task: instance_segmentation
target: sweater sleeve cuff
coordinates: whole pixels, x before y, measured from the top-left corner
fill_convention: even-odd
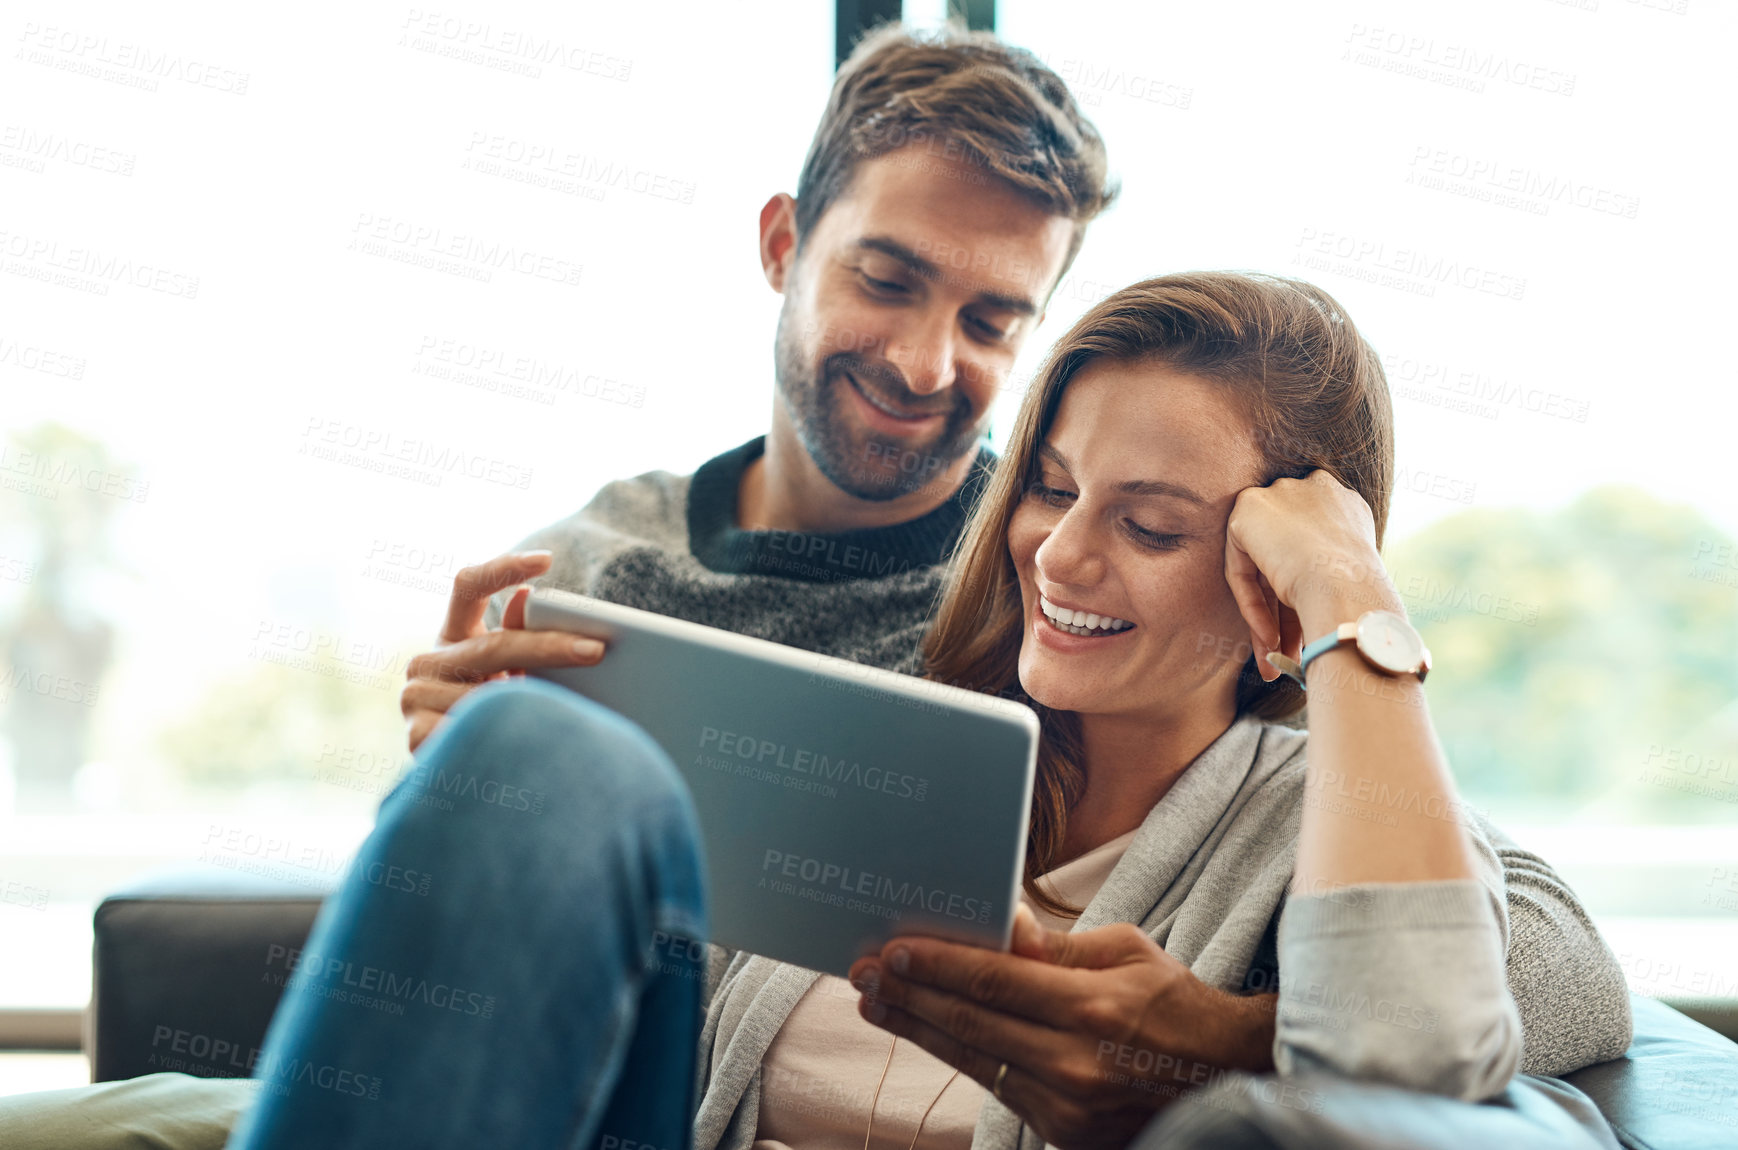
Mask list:
[[[1275,1064],[1282,1075],[1320,1070],[1471,1100],[1501,1092],[1518,1067],[1521,1049],[1519,1017],[1507,986],[1499,914],[1483,881],[1467,879],[1416,883],[1352,885],[1326,895],[1292,896],[1282,913],[1279,931],[1280,992],[1276,1019]]]

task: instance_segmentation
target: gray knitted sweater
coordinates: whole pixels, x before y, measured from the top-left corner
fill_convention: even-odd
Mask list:
[[[1471,828],[1482,869],[1480,881],[1353,889],[1352,894],[1287,900],[1308,736],[1247,718],[1234,724],[1190,769],[1154,810],[1076,930],[1121,921],[1137,923],[1207,982],[1230,989],[1281,989],[1275,1056],[1282,1073],[1322,1067],[1475,1098],[1513,1073],[1559,1074],[1622,1054],[1631,1038],[1627,991],[1618,964],[1574,896],[1548,866],[1480,818]],[[528,537],[520,546],[551,548],[555,563],[540,583],[907,673],[921,666],[920,642],[947,568],[944,562],[995,459],[986,450],[962,491],[929,516],[890,528],[832,535],[740,531],[734,521],[742,469],[764,449],[758,438],[705,464],[691,478],[656,472],[606,485],[581,511]],[[816,977],[813,972],[714,947],[700,1055],[702,1095],[695,1133],[695,1150],[752,1145],[759,1107],[760,1061],[782,1023]],[[973,1150],[1027,1150],[1038,1143],[1002,1106],[986,1101]],[[1431,1019],[1429,1032],[1345,1007],[1348,989],[1404,1008],[1406,1019]],[[1486,961],[1505,967],[1509,995],[1478,992]],[[498,626],[504,594],[489,604],[488,622]]]
[[[904,673],[918,673],[921,641],[942,582],[942,561],[953,546],[996,458],[985,448],[967,482],[946,504],[920,519],[890,527],[835,534],[739,530],[735,524],[738,485],[745,467],[764,450],[763,436],[706,462],[690,478],[659,471],[605,485],[582,510],[525,538],[517,549],[547,548],[555,552],[551,571],[534,582]],[[508,593],[493,598],[485,613],[488,626],[498,626]]]

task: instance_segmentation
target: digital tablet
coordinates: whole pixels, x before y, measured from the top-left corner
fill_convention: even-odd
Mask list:
[[[1023,871],[1039,726],[1031,708],[1006,700],[562,591],[538,588],[526,602],[526,629],[569,631],[605,640],[606,654],[596,667],[538,669],[531,674],[571,688],[635,721],[669,754],[693,793],[703,838],[712,942],[844,977],[853,961],[901,934],[919,934],[1006,950]]]

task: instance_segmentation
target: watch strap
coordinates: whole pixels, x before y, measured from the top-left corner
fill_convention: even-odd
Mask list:
[[[1305,675],[1308,664],[1316,658],[1348,642],[1356,642],[1357,622],[1344,623],[1334,631],[1305,646],[1300,653],[1301,661],[1295,661],[1283,653],[1275,652],[1268,656],[1269,663],[1301,686],[1306,686]]]
[[[1359,625],[1357,620],[1342,624],[1333,631],[1304,646],[1300,653],[1300,659],[1296,661],[1281,653],[1272,653],[1268,660],[1270,664],[1302,686],[1307,686],[1305,679],[1307,668],[1313,660],[1341,646],[1356,644]],[[1420,667],[1414,672],[1422,683],[1431,667],[1431,657],[1427,648],[1423,648]]]
[[[1357,637],[1358,623],[1354,621],[1341,624],[1337,629],[1303,647],[1298,665],[1299,675],[1303,675],[1310,663],[1316,658],[1347,643],[1354,643]]]

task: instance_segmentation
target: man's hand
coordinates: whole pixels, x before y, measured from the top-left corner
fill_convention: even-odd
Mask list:
[[[923,938],[900,938],[852,966],[851,981],[864,994],[859,1010],[866,1020],[916,1043],[991,1089],[1002,1065],[1001,1100],[1048,1143],[1069,1150],[1122,1149],[1165,1106],[1186,1089],[1212,1081],[1214,1068],[1271,1069],[1274,996],[1237,997],[1209,987],[1132,925],[1122,924],[1071,934],[1045,931],[1022,905],[1017,911],[1011,955]]]
[[[544,550],[506,554],[457,573],[439,646],[412,659],[407,667],[407,683],[401,694],[401,710],[406,720],[410,750],[414,752],[462,696],[483,682],[522,673],[529,668],[594,665],[602,658],[603,642],[558,631],[525,631],[524,605],[531,588],[521,586],[510,599],[499,630],[488,630],[483,623],[486,606],[491,595],[549,571],[553,554]]]

